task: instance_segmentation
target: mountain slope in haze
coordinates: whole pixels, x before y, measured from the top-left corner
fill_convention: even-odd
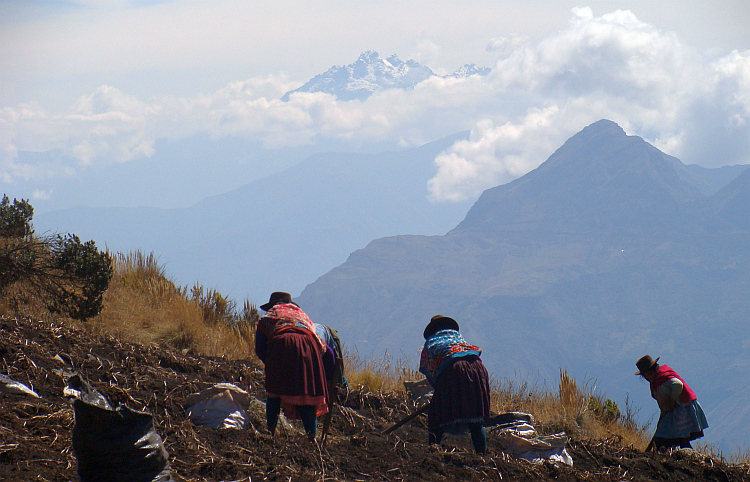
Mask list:
[[[366,99],[376,92],[390,88],[410,89],[421,82],[436,74],[428,67],[424,66],[413,60],[402,61],[395,54],[385,59],[381,58],[375,50],[369,50],[362,53],[355,63],[344,66],[335,66],[323,73],[315,76],[302,86],[283,95],[280,99],[285,102],[289,100],[291,94],[298,92],[322,92],[335,95],[338,100],[345,101]],[[486,75],[490,72],[490,68],[479,68],[472,64],[466,64],[455,72],[445,77],[461,78],[473,75]]]
[[[69,231],[115,251],[141,250],[154,253],[179,284],[201,283],[234,298],[247,297],[257,303],[266,301],[271,291],[282,290],[296,294],[322,274],[346,260],[347,255],[375,238],[408,232],[424,234],[444,234],[463,217],[471,202],[434,204],[427,200],[427,182],[435,173],[434,157],[468,133],[460,133],[414,149],[376,154],[334,153],[312,155],[299,165],[227,193],[208,198],[187,209],[123,208],[79,208],[40,214],[33,220],[37,231]]]
[[[747,221],[750,210],[750,171],[746,170],[712,196],[704,195],[706,183],[696,172],[635,136],[629,136],[613,122],[602,120],[577,133],[535,170],[514,181],[485,191],[460,224],[444,236],[401,236],[378,239],[350,255],[348,261],[310,284],[297,300],[312,318],[335,326],[349,347],[365,355],[382,355],[384,351],[416,359],[423,328],[431,316],[440,313],[457,319],[467,340],[484,347],[483,359],[496,377],[537,376],[540,383],[554,379],[560,366],[572,372],[577,379],[591,379],[593,386],[621,404],[627,399],[644,409],[644,420],[654,412],[648,389],[633,376],[635,360],[648,352],[674,367],[698,393],[707,412],[721,403],[736,380],[750,377],[750,296],[750,232]],[[739,445],[750,426],[747,416],[730,432],[708,432],[706,440],[727,448]],[[717,424],[732,416],[728,413],[714,413]]]

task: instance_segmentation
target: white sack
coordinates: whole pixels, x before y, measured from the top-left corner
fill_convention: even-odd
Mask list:
[[[219,383],[210,388],[188,396],[186,402],[188,406],[187,414],[191,421],[198,425],[219,429],[227,428],[244,429],[248,418],[247,414],[250,398],[247,392],[232,384],[226,383]]]

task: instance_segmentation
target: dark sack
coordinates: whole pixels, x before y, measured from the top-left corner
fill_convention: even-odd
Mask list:
[[[81,482],[174,482],[168,460],[168,455],[161,438],[154,429],[152,415],[134,410],[122,404],[113,410],[105,397],[76,375],[69,380],[65,391],[66,395],[75,396],[73,404],[75,415],[75,423],[72,435],[72,445],[78,464],[78,474]]]

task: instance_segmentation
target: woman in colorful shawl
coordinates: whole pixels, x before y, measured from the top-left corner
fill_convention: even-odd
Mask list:
[[[255,350],[260,360],[264,362],[266,375],[265,386],[267,394],[266,411],[268,430],[275,435],[280,410],[283,409],[286,416],[292,419],[301,419],[309,439],[314,441],[317,431],[317,418],[328,411],[326,372],[332,373],[335,360],[333,351],[316,334],[314,324],[298,305],[294,303],[288,293],[274,292],[267,303],[260,307],[267,312],[258,322],[255,339]]]
[[[463,434],[469,430],[476,453],[486,454],[487,441],[483,423],[489,415],[490,400],[489,379],[488,373],[480,358],[481,351],[479,347],[467,344],[459,332],[459,324],[451,318],[436,314],[431,320],[423,334],[426,341],[422,350],[419,370],[434,388],[434,392],[428,411],[429,444],[439,444],[444,433]]]
[[[692,448],[690,441],[705,436],[703,430],[708,427],[707,420],[694,392],[671,367],[658,364],[659,356],[654,361],[648,354],[636,361],[637,370],[636,375],[640,375],[650,383],[651,396],[657,401],[661,413],[653,439],[654,447],[658,450],[662,448]]]

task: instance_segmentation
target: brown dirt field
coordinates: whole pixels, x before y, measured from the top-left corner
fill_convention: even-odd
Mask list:
[[[248,362],[206,357],[122,342],[115,338],[93,336],[77,328],[48,322],[0,316],[0,372],[34,389],[42,398],[0,394],[0,481],[78,481],[76,460],[71,447],[71,434],[75,421],[71,403],[63,397],[64,379],[54,371],[63,367],[55,356],[69,357],[75,369],[114,405],[119,402],[154,415],[156,429],[164,441],[175,481],[276,481],[436,480],[599,481],[696,481],[731,481],[750,480],[750,465],[729,465],[697,453],[645,454],[611,441],[572,439],[567,448],[574,460],[574,467],[557,467],[549,463],[535,464],[504,454],[493,434],[488,433],[488,456],[474,455],[467,437],[446,437],[441,447],[427,446],[424,416],[385,436],[379,433],[415,409],[414,404],[399,393],[369,393],[357,388],[343,395],[343,407],[336,407],[331,431],[325,446],[304,441],[300,434],[280,434],[274,439],[268,434],[263,413],[251,413],[250,426],[244,430],[216,430],[195,426],[185,417],[185,397],[220,382],[234,383],[263,401],[263,371]]]

